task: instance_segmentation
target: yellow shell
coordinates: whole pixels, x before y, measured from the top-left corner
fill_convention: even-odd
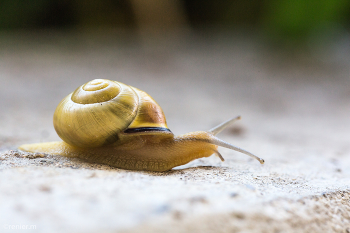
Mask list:
[[[114,143],[119,140],[119,134],[126,131],[132,132],[132,129],[138,129],[142,128],[145,132],[148,129],[160,128],[167,129],[166,120],[162,110],[158,104],[146,93],[138,89],[119,82],[103,79],[95,79],[79,87],[60,102],[54,114],[53,120],[55,129],[60,138],[67,143],[73,146],[84,147],[97,147]]]

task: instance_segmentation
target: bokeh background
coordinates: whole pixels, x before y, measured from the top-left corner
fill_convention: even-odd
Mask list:
[[[31,30],[40,29],[53,29],[76,30],[110,28],[118,29],[165,30],[179,28],[197,29],[223,27],[229,30],[255,30],[275,42],[290,43],[311,43],[316,40],[331,40],[343,33],[348,31],[350,24],[350,0],[323,0],[319,1],[307,0],[251,0],[247,1],[231,0],[220,1],[200,0],[171,0],[167,1],[155,0],[144,1],[140,0],[74,0],[70,1],[66,0],[61,1],[55,0],[50,1],[44,0],[0,0],[0,30],[25,29]]]

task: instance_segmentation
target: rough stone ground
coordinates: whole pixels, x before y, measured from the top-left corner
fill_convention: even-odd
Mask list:
[[[24,232],[11,227],[36,227],[25,231],[34,232],[285,232],[350,232],[350,48],[348,40],[342,40],[324,51],[315,45],[311,51],[278,50],[251,39],[254,35],[204,34],[162,37],[144,40],[126,33],[74,34],[62,34],[55,32],[42,32],[29,35],[22,32],[1,35],[0,40],[0,232]],[[78,160],[43,154],[28,154],[15,151],[19,144],[59,140],[52,126],[52,115],[59,101],[80,85],[94,78],[104,78],[116,80],[135,86],[147,92],[162,106],[167,118],[169,128],[176,134],[208,129],[238,114],[242,115],[242,120],[219,135],[222,139],[253,152],[266,160],[264,166],[246,156],[226,149],[220,150],[226,161],[222,162],[215,156],[198,160],[164,173],[128,171]]]

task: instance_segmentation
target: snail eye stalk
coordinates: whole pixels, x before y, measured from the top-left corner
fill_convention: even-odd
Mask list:
[[[242,119],[241,118],[241,116],[237,116],[228,120],[209,130],[208,132],[212,134],[213,136],[210,141],[212,144],[230,149],[240,152],[249,156],[253,158],[258,160],[261,164],[264,164],[264,160],[249,152],[245,150],[235,146],[216,137],[214,136],[216,135],[231,125],[238,120]]]

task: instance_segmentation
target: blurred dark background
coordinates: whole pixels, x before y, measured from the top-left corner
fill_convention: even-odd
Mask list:
[[[350,22],[350,0],[286,0],[282,1],[276,0],[230,0],[220,1],[198,0],[169,0],[165,1],[157,0],[52,0],[0,0],[0,31],[27,29],[31,30],[44,29],[62,29],[66,30],[103,29],[134,29],[146,31],[159,31],[178,28],[197,29],[222,27],[229,30],[244,29],[257,31],[273,42],[292,43],[301,44],[307,42],[312,38],[323,36],[332,38],[334,34],[343,34],[349,32]]]

